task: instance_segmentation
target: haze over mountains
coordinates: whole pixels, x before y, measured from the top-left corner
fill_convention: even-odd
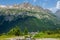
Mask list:
[[[28,3],[21,3],[23,4],[9,6],[5,6],[1,5],[0,8],[0,31],[1,29],[0,33],[8,32],[10,29],[15,27],[16,26],[20,27],[22,31],[23,31],[25,27],[27,27],[29,32],[36,31],[34,32],[39,31],[45,31],[50,30],[55,31],[59,29],[60,31],[60,20],[57,19],[56,15],[54,15],[51,11],[47,9],[43,9],[42,7],[38,6],[34,6]]]
[[[60,18],[60,9],[58,9],[55,14],[56,16]]]

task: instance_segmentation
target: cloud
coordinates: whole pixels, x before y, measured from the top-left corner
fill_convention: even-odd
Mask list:
[[[60,1],[58,1],[56,7],[58,9],[60,9]]]
[[[51,7],[53,8],[46,8],[52,11],[54,14],[57,10],[57,8],[55,7]]]
[[[52,12],[56,12],[59,8],[60,10],[60,1],[57,1],[57,2],[56,6],[51,8],[46,8],[48,9],[52,11]]]

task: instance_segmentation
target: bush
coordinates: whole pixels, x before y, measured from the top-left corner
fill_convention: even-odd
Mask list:
[[[1,34],[0,34],[1,37],[3,35]]]

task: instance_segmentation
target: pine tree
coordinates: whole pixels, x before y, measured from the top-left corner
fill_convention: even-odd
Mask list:
[[[28,35],[28,30],[25,26],[24,33],[24,35]]]

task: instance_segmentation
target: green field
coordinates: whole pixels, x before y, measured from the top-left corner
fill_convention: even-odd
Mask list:
[[[37,34],[33,37],[36,38],[60,38],[60,34],[58,33],[52,34],[42,33],[42,32]]]

